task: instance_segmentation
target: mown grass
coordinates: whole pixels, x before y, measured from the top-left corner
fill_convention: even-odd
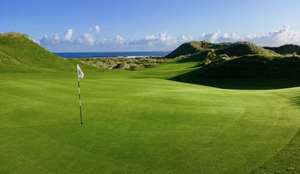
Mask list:
[[[251,173],[256,174],[271,174],[275,173],[282,174],[296,174],[300,173],[300,168],[299,164],[300,158],[300,147],[299,149],[300,141],[300,134],[298,131],[298,134],[293,138],[289,144],[288,144],[277,154],[263,165],[258,168]]]
[[[86,119],[84,127],[80,127],[75,74],[65,72],[43,73],[1,73],[0,82],[0,155],[0,173],[33,174],[51,174],[58,173],[69,174],[118,173],[157,174],[176,173],[215,174],[250,173],[280,152],[298,132],[300,124],[300,111],[294,100],[299,92],[299,88],[272,90],[233,90],[216,88],[203,85],[190,84],[167,80],[168,79],[190,71],[195,68],[196,62],[179,63],[173,62],[153,68],[136,71],[113,70],[93,71],[89,72],[85,67],[86,77],[81,83],[84,113]]]

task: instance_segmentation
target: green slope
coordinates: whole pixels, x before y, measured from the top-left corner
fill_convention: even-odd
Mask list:
[[[140,71],[105,71],[98,73],[86,73],[86,77],[82,82],[82,96],[84,103],[84,116],[88,116],[85,127],[80,127],[79,122],[78,106],[75,77],[73,73],[48,73],[44,74],[36,73],[11,73],[1,74],[0,81],[0,130],[0,165],[0,173],[29,174],[48,174],[61,173],[66,174],[127,173],[164,174],[168,173],[209,174],[246,174],[260,166],[274,156],[297,134],[300,124],[300,111],[294,99],[300,91],[298,88],[275,90],[231,90],[214,88],[206,86],[182,83],[166,80],[170,78],[194,69],[195,63],[171,63]]]
[[[206,49],[210,49],[212,46],[213,48],[213,44],[203,41],[194,41],[192,42],[188,42],[181,45],[168,55],[165,57],[170,58],[174,58],[179,56],[188,55],[194,54],[198,52]]]
[[[7,33],[3,34],[0,34],[0,72],[31,72],[35,71],[37,72],[70,70],[72,66],[70,62],[63,59],[51,53],[37,44],[32,41],[26,36],[22,34],[16,33]]]

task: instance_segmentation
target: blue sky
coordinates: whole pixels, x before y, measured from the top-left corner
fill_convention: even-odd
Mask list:
[[[247,40],[255,42],[262,45],[277,45],[287,43],[300,43],[300,22],[299,24],[300,15],[299,11],[300,5],[300,0],[185,0],[90,0],[1,0],[0,5],[0,32],[8,32],[13,31],[25,33],[42,45],[53,51],[124,51],[161,50],[169,50],[174,48],[183,42],[191,40],[205,40],[217,42]]]

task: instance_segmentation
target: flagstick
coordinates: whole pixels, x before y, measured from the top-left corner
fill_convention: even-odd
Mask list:
[[[83,126],[82,111],[82,104],[80,90],[80,82],[79,78],[77,78],[78,92],[79,101],[80,111],[80,122],[81,128]]]

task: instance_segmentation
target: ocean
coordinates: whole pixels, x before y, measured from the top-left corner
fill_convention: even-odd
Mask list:
[[[112,58],[123,57],[127,58],[144,57],[162,57],[166,56],[166,55],[171,52],[161,51],[147,51],[143,52],[68,52],[54,53],[57,55],[66,58],[96,58],[94,57],[101,58]]]

